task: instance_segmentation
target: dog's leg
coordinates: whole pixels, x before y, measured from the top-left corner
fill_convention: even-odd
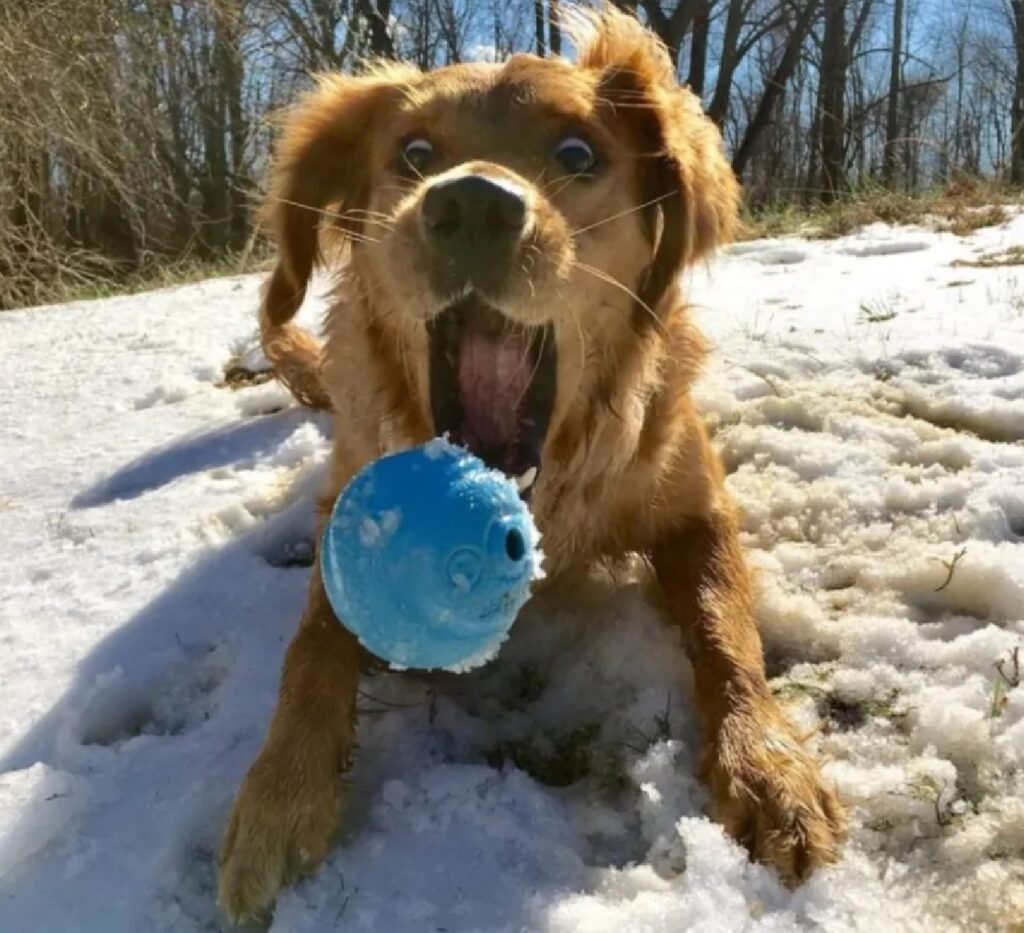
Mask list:
[[[355,638],[339,624],[329,606],[318,566],[313,572],[307,610],[285,657],[278,703],[265,743],[242,784],[223,840],[218,879],[220,906],[233,921],[263,918],[280,888],[296,877],[315,868],[326,855],[341,814],[344,784],[341,776],[353,747],[359,651]]]
[[[667,598],[671,618],[683,627],[694,669],[696,702],[705,737],[702,774],[710,789],[715,818],[759,860],[775,866],[787,883],[799,882],[818,865],[834,861],[844,832],[844,814],[835,793],[826,785],[813,758],[805,751],[767,688],[760,638],[756,626],[750,582],[732,514],[727,509],[685,523],[658,541],[650,553],[658,580]]]

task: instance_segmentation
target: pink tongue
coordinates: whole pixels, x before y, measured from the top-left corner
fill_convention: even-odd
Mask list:
[[[528,335],[511,331],[498,334],[486,334],[470,326],[463,332],[459,357],[458,382],[467,436],[464,440],[472,446],[506,446],[515,442],[518,432],[518,408],[529,387],[531,368]]]

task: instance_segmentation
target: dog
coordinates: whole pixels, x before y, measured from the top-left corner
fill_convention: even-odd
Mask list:
[[[694,669],[695,704],[704,739],[701,769],[716,820],[790,884],[837,858],[845,827],[843,808],[768,690],[751,588],[721,467],[689,393],[706,351],[681,295],[680,273],[729,240],[736,226],[740,189],[724,155],[721,135],[677,77],[664,47],[632,16],[610,9],[578,17],[577,62],[519,54],[500,64],[457,64],[426,73],[401,64],[382,64],[360,76],[328,76],[289,113],[277,151],[267,209],[279,252],[259,310],[263,347],[278,376],[302,403],[332,410],[336,426],[329,482],[319,507],[322,522],[346,481],[378,456],[446,434],[516,480],[542,532],[548,586],[581,567],[632,553],[645,558],[659,587],[667,623],[681,628]],[[355,704],[362,649],[332,612],[315,562],[307,606],[284,662],[279,699],[264,745],[242,784],[223,839],[218,882],[221,908],[234,920],[264,916],[281,887],[322,862],[344,814],[343,780],[355,742]],[[347,254],[326,320],[324,346],[291,323],[326,246],[343,244]]]

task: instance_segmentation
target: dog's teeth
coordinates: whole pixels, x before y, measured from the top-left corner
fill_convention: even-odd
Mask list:
[[[527,490],[532,486],[536,479],[538,471],[536,466],[530,468],[521,475],[515,479],[519,493]]]

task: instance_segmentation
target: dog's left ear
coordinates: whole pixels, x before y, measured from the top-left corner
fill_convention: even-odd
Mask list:
[[[632,16],[607,7],[602,13],[582,16],[583,29],[573,28],[579,37],[579,66],[599,72],[599,98],[611,111],[610,117],[629,134],[637,151],[643,201],[651,205],[647,221],[658,246],[641,294],[647,304],[654,308],[683,267],[711,254],[719,246],[732,240],[737,222],[740,188],[725,155],[723,140],[716,126],[704,115],[699,99],[688,89],[679,86],[674,67],[663,45]]]

